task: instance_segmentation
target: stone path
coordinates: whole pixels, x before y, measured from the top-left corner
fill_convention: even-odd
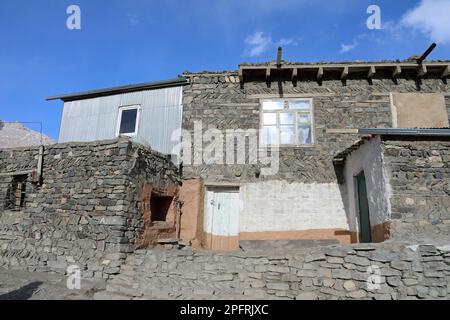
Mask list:
[[[105,285],[103,282],[97,281],[98,282],[84,281],[81,284],[81,290],[69,290],[66,285],[66,277],[57,274],[43,273],[32,273],[24,271],[12,270],[6,270],[0,267],[0,300],[92,300],[95,293],[104,289]]]

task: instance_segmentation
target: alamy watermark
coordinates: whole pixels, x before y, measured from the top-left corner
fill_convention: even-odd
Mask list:
[[[372,30],[377,29],[377,30],[381,29],[381,10],[379,6],[377,5],[370,5],[367,9],[367,14],[370,14],[366,22],[366,25],[369,30]]]
[[[81,288],[81,268],[77,265],[72,265],[67,268],[66,273],[67,271],[67,279],[66,284],[68,289],[71,290],[80,290]]]
[[[178,141],[180,136],[182,141],[173,148],[172,153],[181,155],[181,160],[184,165],[200,166],[201,165],[227,165],[242,164],[257,165],[261,166],[261,175],[268,176],[277,174],[279,169],[279,144],[262,145],[258,142],[262,139],[263,135],[259,130],[253,129],[232,129],[220,130],[215,128],[211,128],[204,131],[202,121],[194,121],[194,127],[193,134],[188,130],[183,129],[172,132],[172,141]]]
[[[372,265],[368,267],[366,271],[369,275],[366,281],[368,291],[372,291],[379,290],[381,287],[381,271],[378,265]]]
[[[66,13],[69,15],[66,21],[66,25],[69,30],[80,30],[81,28],[81,10],[79,6],[77,5],[71,5],[67,7]]]

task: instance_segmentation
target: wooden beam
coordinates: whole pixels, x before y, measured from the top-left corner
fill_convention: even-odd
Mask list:
[[[272,68],[268,67],[266,69],[266,77],[265,75],[266,79],[266,82],[269,82],[270,80],[271,73],[271,69]]]
[[[243,73],[243,69],[240,68],[238,72],[239,78],[240,83],[243,83],[244,81]]]
[[[402,72],[402,69],[400,65],[396,65],[398,66],[395,66],[392,76],[394,79],[398,77]]]
[[[449,76],[450,72],[450,65],[447,65],[444,69],[441,75],[441,78],[447,78],[445,77]]]
[[[324,71],[323,67],[319,67],[318,69],[317,76],[317,81],[321,81],[323,77]]]
[[[416,75],[417,78],[421,78],[422,77],[427,73],[427,69],[425,65],[420,65]]]
[[[411,62],[396,63],[392,62],[387,62],[385,63],[361,63],[337,64],[330,63],[304,64],[296,64],[282,65],[281,69],[286,69],[299,68],[299,70],[304,69],[316,69],[319,67],[323,67],[330,70],[340,70],[346,66],[350,68],[366,68],[371,65],[375,66],[378,71],[390,69],[391,70],[398,65],[406,69],[414,69],[418,67],[418,64],[415,62],[411,63]],[[258,70],[265,69],[267,66],[259,65],[244,65],[240,67],[245,70]],[[426,62],[423,64],[429,67],[446,67],[448,64],[448,62]]]
[[[421,57],[416,60],[419,65],[423,64],[422,63],[426,58],[434,49],[437,46],[436,43],[432,43],[430,46]]]
[[[376,67],[374,66],[370,66],[367,77],[368,79],[372,79],[376,72]]]
[[[283,48],[279,47],[277,53],[277,67],[280,68],[281,66],[282,53],[282,49]]]
[[[25,175],[30,174],[34,171],[30,170],[27,170],[29,171],[20,171],[4,173],[0,173],[0,177],[4,176],[8,176]]]
[[[349,70],[348,66],[345,66],[342,72],[341,76],[341,80],[346,80],[347,76],[348,76]]]
[[[292,75],[291,79],[292,81],[296,81],[298,77],[298,68],[293,68],[292,71]]]

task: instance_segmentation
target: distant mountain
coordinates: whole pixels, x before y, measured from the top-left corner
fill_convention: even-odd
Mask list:
[[[5,148],[12,148],[21,147],[36,146],[41,145],[41,134],[38,132],[32,130],[17,122],[11,123],[4,122],[0,119],[0,149]],[[56,143],[56,141],[46,135],[42,135],[42,145],[48,145]]]

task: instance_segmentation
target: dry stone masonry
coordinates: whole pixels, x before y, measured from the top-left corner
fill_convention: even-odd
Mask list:
[[[15,173],[35,170],[38,163],[39,148],[4,149],[0,151],[0,243],[0,266],[23,269],[30,271],[53,271],[64,273],[68,265],[78,265],[83,271],[84,277],[107,278],[111,274],[119,272],[119,267],[128,254],[134,251],[136,242],[143,230],[143,218],[139,211],[138,196],[143,183],[152,184],[155,189],[164,190],[178,184],[178,172],[168,158],[143,146],[133,143],[128,139],[122,139],[87,143],[72,143],[58,144],[46,147],[43,156],[42,182],[33,182],[32,177],[35,173],[26,174],[23,207],[16,207],[11,210],[5,206],[8,202],[14,187]]]
[[[391,137],[384,140],[384,159],[388,171],[391,194],[390,198],[392,214],[392,237],[409,241],[415,241],[419,239],[434,241],[449,239],[450,231],[450,142],[447,137],[439,138],[421,138],[409,139]]]
[[[326,76],[319,85],[315,79],[301,79],[295,84],[289,79],[274,80],[271,84],[261,81],[248,81],[241,87],[237,72],[231,71],[185,73],[184,76],[190,79],[190,84],[183,89],[183,129],[193,131],[195,121],[202,121],[203,131],[213,128],[221,130],[232,129],[260,129],[260,99],[305,97],[313,99],[315,145],[311,147],[292,147],[280,149],[280,169],[277,175],[264,177],[258,175],[261,165],[235,165],[208,164],[184,167],[183,173],[185,177],[200,176],[204,179],[234,182],[257,182],[266,179],[282,180],[309,183],[335,183],[337,179],[333,164],[333,156],[349,147],[359,138],[356,134],[340,133],[329,133],[327,129],[345,128],[349,129],[366,128],[386,128],[393,127],[392,122],[390,92],[417,93],[417,83],[411,75],[400,78],[396,83],[386,76],[369,83],[365,77],[353,76],[344,86],[339,77]],[[420,93],[441,93],[445,95],[445,102],[450,117],[450,92],[448,86],[440,79],[431,76],[423,78],[420,88]]]
[[[257,252],[225,253],[185,250],[140,250],[129,256],[121,269],[121,273],[110,280],[105,291],[97,294],[95,298],[134,299],[289,299],[305,300],[326,299],[375,299],[379,300],[416,299],[447,299],[450,295],[450,246],[420,245],[411,246],[395,242],[387,242],[380,244],[369,244],[328,246],[300,251],[272,254]]]

